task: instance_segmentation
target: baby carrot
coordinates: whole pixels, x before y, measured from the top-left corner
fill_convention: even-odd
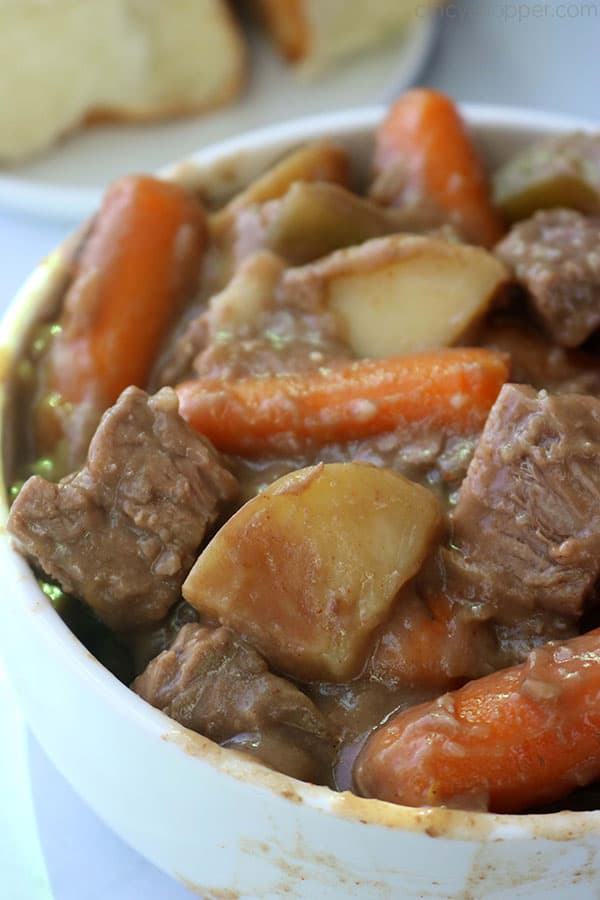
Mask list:
[[[180,413],[194,428],[205,435],[222,451],[254,455],[271,450],[294,452],[303,446],[357,439],[414,423],[460,431],[476,430],[482,426],[508,374],[507,356],[478,348],[449,348],[378,360],[361,360],[312,373],[246,378],[234,381],[218,380],[195,380],[179,385]]]
[[[75,277],[66,297],[60,322],[61,330],[50,347],[45,381],[47,389],[58,392],[67,402],[95,401],[101,410],[114,401],[127,385],[144,386],[159,345],[183,298],[193,287],[198,274],[206,236],[205,216],[199,203],[177,186],[151,177],[126,177],[114,183],[107,193],[77,262]]]
[[[435,689],[439,692],[461,686],[467,680],[492,671],[495,648],[493,634],[487,622],[479,622],[461,615],[462,605],[453,603],[441,593],[424,599],[415,590],[413,581],[413,589],[407,588],[398,600],[390,618],[380,629],[377,642],[369,663],[369,672],[377,681],[424,689]]]
[[[600,776],[600,629],[561,644],[553,643],[532,652],[524,664],[500,671],[471,682],[457,691],[395,715],[372,734],[362,751],[355,766],[355,781],[362,795],[411,806],[438,805],[485,809],[497,812],[517,812],[564,797],[577,786],[586,785]]]
[[[493,209],[485,170],[455,104],[445,94],[422,88],[408,91],[394,103],[377,132],[374,164],[376,175],[383,177],[384,182],[398,190],[395,197],[386,197],[399,206],[421,198],[436,208],[470,240],[490,247],[502,236],[503,228],[499,214]]]

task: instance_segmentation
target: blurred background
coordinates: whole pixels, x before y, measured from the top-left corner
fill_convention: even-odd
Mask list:
[[[17,105],[10,77],[20,86],[25,76],[11,70],[23,56],[40,27],[46,44],[33,70],[28,62],[28,97],[33,97],[55,62],[62,65],[79,33],[90,39],[90,19],[72,20],[73,34],[61,32],[60,18],[54,18],[50,36],[42,25],[12,19],[21,2],[0,2],[0,60],[4,85],[0,90],[0,147],[14,148],[0,169],[0,303],[3,310],[38,260],[60,242],[94,206],[104,184],[122,172],[154,169],[202,146],[248,129],[293,116],[369,104],[387,103],[412,83],[437,87],[461,101],[519,106],[563,113],[600,122],[600,0],[584,2],[509,2],[505,0],[458,0],[441,5],[425,0],[412,3],[396,38],[380,42],[391,3],[321,0],[322,31],[310,44],[299,22],[283,36],[281,15],[288,4],[275,0],[242,4],[243,29],[248,46],[248,69],[227,104],[211,112],[175,121],[135,125],[96,124],[57,142],[52,136],[33,153],[20,158],[18,146],[1,137],[12,139]],[[86,809],[51,765],[24,726],[0,663],[0,896],[12,900],[101,900],[128,900],[144,896],[157,900],[184,900],[193,896],[130,851]],[[64,0],[24,0],[22,7],[37,5],[60,9]],[[91,76],[93,64],[76,56],[69,62]],[[270,27],[259,27],[253,13],[259,4]],[[363,38],[346,28],[348,7]],[[126,62],[133,64],[137,45],[133,42]],[[236,64],[221,77],[235,80]]]

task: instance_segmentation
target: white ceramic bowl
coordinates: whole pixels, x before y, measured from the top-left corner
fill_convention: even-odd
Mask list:
[[[515,816],[400,807],[312,786],[272,772],[189,731],[146,704],[105,670],[68,630],[40,590],[26,562],[14,552],[4,532],[0,548],[3,592],[0,604],[0,644],[5,663],[34,734],[62,774],[108,825],[143,855],[209,900],[268,900],[285,897],[326,900],[359,900],[506,898],[588,898],[598,895],[600,856],[600,812]],[[306,120],[264,130],[199,152],[190,165],[177,168],[178,177],[229,189],[287,148],[316,137],[331,136],[351,149],[358,169],[365,167],[374,129],[384,111],[367,110]],[[11,376],[19,350],[36,315],[54,299],[64,277],[64,249],[59,249],[35,272],[16,299],[2,326],[0,359],[5,377],[0,396],[1,440],[5,467],[13,452],[14,415]],[[464,111],[492,165],[537,136],[585,127],[586,123],[523,111],[467,106]],[[6,518],[5,491],[0,484],[2,525]]]

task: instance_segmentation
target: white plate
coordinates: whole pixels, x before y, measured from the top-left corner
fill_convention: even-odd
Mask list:
[[[45,218],[67,222],[78,222],[95,208],[104,187],[114,178],[129,172],[153,171],[204,146],[252,128],[303,115],[387,101],[415,81],[427,60],[435,39],[435,16],[416,19],[401,42],[360,58],[323,76],[317,81],[302,80],[286,66],[267,42],[258,36],[252,38],[250,76],[246,93],[235,105],[202,117],[152,125],[103,125],[83,130],[34,161],[5,170],[0,177],[0,206]]]

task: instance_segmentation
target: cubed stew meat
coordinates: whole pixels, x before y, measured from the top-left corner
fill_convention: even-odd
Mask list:
[[[11,510],[11,531],[26,553],[36,559],[45,572],[55,578],[66,591],[74,593],[92,607],[104,623],[116,630],[131,630],[162,620],[180,596],[181,586],[208,529],[215,522],[223,505],[237,494],[237,480],[225,467],[213,447],[186,424],[177,413],[177,397],[169,387],[149,398],[140,388],[127,387],[115,405],[105,413],[89,446],[86,465],[55,484],[35,475],[26,482]]]
[[[34,323],[15,374],[18,452],[14,457],[8,529],[52,602],[89,648],[142,698],[188,729],[289,776],[391,802],[511,812],[596,805],[600,775],[600,613],[597,602],[600,573],[600,213],[598,168],[600,135],[580,134],[542,141],[491,173],[451,99],[420,88],[401,96],[375,132],[368,181],[356,191],[348,151],[325,141],[298,148],[219,209],[204,209],[198,192],[150,178],[125,178],[112,187],[71,261],[71,281],[50,318]]]

